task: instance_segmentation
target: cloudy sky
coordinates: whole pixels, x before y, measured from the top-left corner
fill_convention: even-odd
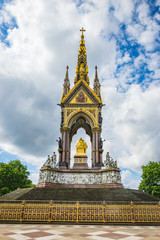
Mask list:
[[[6,162],[10,160],[19,159],[28,166],[33,182],[37,183],[39,169],[46,159],[48,154],[52,154],[53,151],[57,152],[57,145],[56,140],[59,136],[60,118],[60,108],[57,104],[61,101],[62,87],[65,75],[66,65],[69,65],[69,75],[71,86],[73,86],[80,38],[80,28],[86,28],[85,37],[89,69],[90,85],[93,86],[94,74],[94,66],[98,65],[98,73],[101,84],[102,96],[105,105],[103,109],[103,138],[106,140],[104,144],[104,160],[107,151],[117,161],[121,170],[123,186],[131,188],[137,188],[141,178],[141,166],[146,164],[150,161],[160,161],[160,60],[159,56],[160,48],[159,42],[160,6],[160,0],[40,0],[0,0],[0,162]],[[90,138],[85,136],[84,130],[80,129],[73,139],[72,148],[72,156],[74,155],[76,142],[81,136],[87,141],[89,159],[90,157]]]

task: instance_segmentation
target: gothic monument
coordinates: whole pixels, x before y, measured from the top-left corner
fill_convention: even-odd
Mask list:
[[[103,141],[101,137],[102,127],[102,106],[103,106],[100,87],[101,87],[98,77],[97,71],[97,67],[95,67],[95,76],[93,90],[90,86],[90,83],[88,73],[87,57],[84,36],[84,29],[79,30],[82,32],[81,37],[78,56],[78,60],[76,70],[76,75],[74,79],[74,86],[70,90],[70,82],[68,72],[69,67],[67,66],[63,87],[63,92],[60,104],[61,110],[61,121],[60,128],[61,136],[58,141],[58,150],[59,154],[58,161],[56,159],[56,155],[54,152],[53,156],[48,156],[48,158],[40,170],[39,181],[37,187],[71,187],[108,188],[122,188],[120,170],[117,166],[117,162],[112,159],[108,152],[104,161],[103,160]],[[91,147],[91,157],[92,167],[88,169],[88,158],[86,154],[87,145],[81,137],[75,147],[77,151],[74,157],[74,163],[73,168],[70,168],[71,150],[71,144],[73,136],[76,134],[79,128],[83,128],[90,137]]]

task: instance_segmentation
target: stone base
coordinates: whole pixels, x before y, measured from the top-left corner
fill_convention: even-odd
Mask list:
[[[50,167],[42,167],[40,171],[39,179],[39,183],[38,186],[47,186],[48,184],[53,186],[56,184],[60,184],[64,186],[65,185],[69,185],[72,187],[84,187],[91,188],[95,186],[98,188],[99,187],[118,186],[122,186],[121,181],[120,171],[118,168],[100,169],[60,169],[54,168],[54,169]]]
[[[74,158],[74,162],[73,169],[88,169],[87,156],[83,155],[75,155]]]
[[[86,163],[74,163],[73,168],[74,169],[88,169],[88,164]]]
[[[40,188],[44,188],[42,187],[47,188],[124,188],[122,184],[115,183],[101,184],[61,184],[46,182],[44,183],[38,183],[36,187]]]

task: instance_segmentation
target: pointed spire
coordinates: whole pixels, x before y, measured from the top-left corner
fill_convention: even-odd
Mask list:
[[[69,66],[67,64],[66,71],[66,75],[65,80],[69,81],[67,80],[69,80],[68,73]]]
[[[97,95],[97,96],[101,98],[100,88],[101,86],[98,78],[97,67],[96,65],[95,67],[95,73],[94,86],[94,90]]]
[[[67,64],[66,71],[66,75],[64,80],[63,89],[63,94],[62,98],[69,92],[70,88],[70,83],[68,75],[68,71],[69,67]]]
[[[78,82],[80,80],[84,80],[89,84],[88,70],[87,59],[86,49],[85,44],[83,32],[85,31],[87,31],[82,28],[80,31],[82,32],[81,37],[80,43],[78,56],[78,60],[76,70],[76,75],[74,83]]]

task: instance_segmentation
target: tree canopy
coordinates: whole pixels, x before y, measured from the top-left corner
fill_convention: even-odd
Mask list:
[[[8,163],[0,163],[0,196],[7,193],[15,190],[18,188],[22,188],[33,187],[32,181],[28,178],[30,173],[27,170],[27,166],[25,166],[18,160],[13,160]]]
[[[142,176],[142,180],[139,186],[139,189],[144,191],[150,194],[160,198],[160,162],[156,162],[150,161],[146,166],[142,166],[142,171],[143,169]]]

